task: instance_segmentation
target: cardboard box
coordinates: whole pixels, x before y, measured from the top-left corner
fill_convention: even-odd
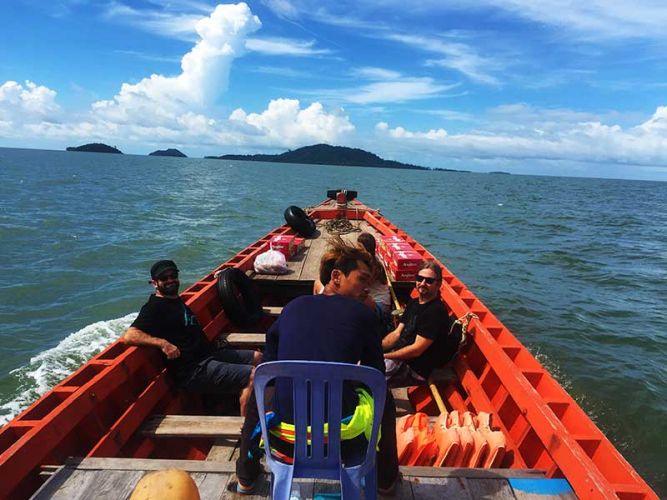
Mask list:
[[[393,242],[385,244],[385,250],[387,255],[391,255],[395,252],[399,252],[414,251],[414,249],[409,243],[402,241],[404,242]]]
[[[418,270],[400,271],[395,270],[390,268],[388,271],[391,281],[410,281],[414,282],[415,281]]]
[[[404,240],[396,236],[380,236],[378,240],[377,253],[382,255],[388,261],[390,256],[393,251],[402,250],[412,250],[412,247]]]
[[[302,247],[304,240],[305,239],[296,237],[293,235],[279,235],[271,238],[270,243],[270,247],[277,251],[283,253],[288,260],[296,254]]]
[[[381,248],[386,248],[387,243],[403,243],[407,244],[407,242],[401,238],[395,235],[391,235],[387,236],[384,235],[380,236],[375,240],[378,242],[378,247]]]
[[[390,268],[396,271],[411,271],[415,273],[421,268],[424,260],[421,254],[413,250],[407,251],[396,251],[392,253],[389,259]]]

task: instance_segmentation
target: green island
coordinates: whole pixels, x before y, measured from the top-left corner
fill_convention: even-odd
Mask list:
[[[91,143],[83,145],[76,147],[67,147],[65,151],[76,152],[93,152],[102,153],[123,154],[121,151],[114,147],[101,143]]]
[[[149,152],[149,156],[161,156],[176,157],[187,158],[187,155],[186,155],[177,149],[171,148],[164,150],[157,150],[150,153]]]
[[[388,168],[461,172],[457,170],[442,168],[430,168],[389,160],[385,160],[374,154],[361,149],[323,144],[316,144],[274,155],[270,154],[236,155],[230,154],[219,156],[206,156],[207,159],[235,160],[309,164],[320,165],[353,166]]]

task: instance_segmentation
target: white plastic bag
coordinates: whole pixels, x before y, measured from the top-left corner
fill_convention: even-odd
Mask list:
[[[254,262],[254,271],[260,274],[272,274],[276,275],[285,274],[289,272],[287,265],[286,258],[284,254],[271,248],[271,249],[257,256]]]

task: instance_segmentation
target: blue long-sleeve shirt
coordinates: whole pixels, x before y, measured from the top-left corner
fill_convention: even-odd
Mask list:
[[[280,316],[267,332],[264,361],[289,360],[302,360],[340,362],[355,364],[359,362],[363,365],[374,367],[384,372],[384,363],[381,342],[381,325],[371,310],[356,300],[340,295],[310,295],[296,298],[287,305]],[[283,420],[292,422],[292,391],[291,384],[277,380],[274,407]],[[343,400],[343,411],[345,415],[352,414],[357,403],[357,398],[351,385],[345,384]]]

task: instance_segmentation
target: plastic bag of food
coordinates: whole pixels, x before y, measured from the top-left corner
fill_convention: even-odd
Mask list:
[[[289,272],[287,265],[285,254],[271,248],[271,249],[257,256],[254,262],[254,271],[260,274],[272,274],[276,275],[285,274]]]

